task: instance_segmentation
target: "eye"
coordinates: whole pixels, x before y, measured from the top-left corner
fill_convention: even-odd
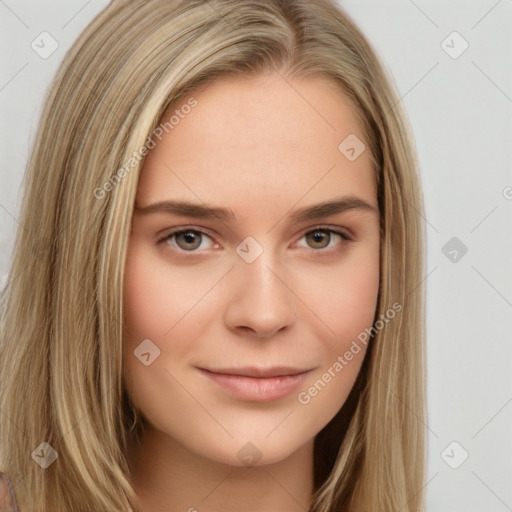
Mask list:
[[[207,249],[217,245],[218,244],[211,244],[205,248],[202,244],[205,238],[213,242],[212,238],[204,232],[193,229],[186,229],[169,233],[159,240],[158,243],[166,243],[183,251],[190,252],[195,252],[198,248]]]
[[[158,240],[158,244],[164,243],[179,251],[191,253],[199,252],[206,249],[218,248],[219,244],[215,243],[211,236],[200,230],[191,228],[184,229],[180,228],[167,234]],[[352,240],[346,233],[331,228],[323,227],[318,227],[304,234],[301,238],[306,240],[306,245],[301,247],[317,250],[316,251],[325,249],[329,250],[340,250],[344,248],[344,241],[348,242]]]
[[[302,238],[305,238],[309,248],[318,249],[328,249],[331,243],[337,239],[340,240],[340,239],[347,242],[352,240],[346,233],[332,229],[322,227],[318,227],[313,230],[306,233]]]

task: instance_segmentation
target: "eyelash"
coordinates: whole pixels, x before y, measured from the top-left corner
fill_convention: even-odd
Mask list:
[[[346,232],[324,226],[316,226],[316,227],[305,232],[300,238],[301,239],[310,234],[317,232],[323,232],[340,236],[345,243],[340,244],[338,247],[332,248],[324,248],[316,249],[310,248],[313,252],[334,253],[339,252],[346,248],[346,243],[354,241]],[[178,234],[193,232],[192,233],[203,235],[213,240],[212,236],[198,228],[192,227],[180,227],[168,233],[164,236],[158,239],[157,244],[159,245],[169,241]],[[172,250],[174,250],[184,255],[194,255],[200,252],[198,249],[187,251],[177,247],[170,246]]]

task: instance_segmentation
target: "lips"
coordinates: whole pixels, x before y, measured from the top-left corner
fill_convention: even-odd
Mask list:
[[[229,375],[245,377],[262,378],[281,377],[298,375],[308,371],[308,369],[303,369],[281,366],[276,366],[269,368],[246,367],[236,368],[212,369],[204,369],[207,371],[222,375]]]
[[[200,372],[229,395],[240,400],[254,402],[267,402],[281,399],[289,395],[301,385],[311,370],[309,369],[276,366],[269,368],[246,367],[234,368],[209,369],[199,368]]]

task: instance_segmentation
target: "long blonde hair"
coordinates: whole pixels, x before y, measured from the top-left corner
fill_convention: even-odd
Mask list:
[[[411,133],[392,82],[363,35],[332,0],[132,0],[115,0],[94,19],[68,52],[47,95],[37,137],[26,171],[23,205],[10,274],[2,298],[2,327],[0,343],[0,469],[12,476],[17,499],[30,512],[134,511],[135,505],[126,456],[133,416],[123,381],[123,273],[133,207],[142,160],[137,157],[169,105],[185,98],[197,87],[224,75],[245,75],[285,69],[287,76],[321,75],[336,81],[351,101],[365,131],[367,145],[373,157],[381,218],[381,280],[376,320],[395,302],[404,307],[398,316],[373,335],[363,367],[345,407],[317,437],[315,447],[315,492],[311,512],[360,511],[388,511],[417,512],[423,509],[425,457],[424,336],[424,235],[421,220],[423,205]],[[45,441],[58,453],[58,460],[43,470],[30,455]]]

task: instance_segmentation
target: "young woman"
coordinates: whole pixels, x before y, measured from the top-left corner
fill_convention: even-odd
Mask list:
[[[149,511],[389,511],[416,512],[423,510],[425,452],[423,231],[420,214],[423,208],[413,144],[396,94],[368,42],[345,14],[330,0],[113,1],[87,28],[66,56],[50,90],[26,174],[26,188],[11,273],[3,296],[1,354],[0,504],[22,512]]]

